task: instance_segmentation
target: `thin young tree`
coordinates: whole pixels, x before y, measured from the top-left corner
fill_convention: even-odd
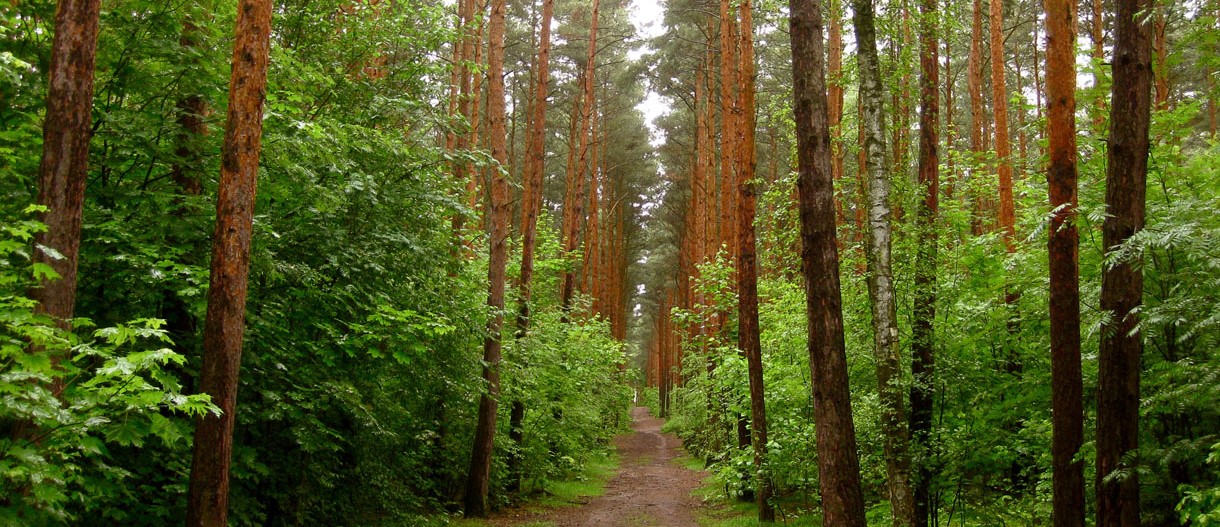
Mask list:
[[[581,103],[579,139],[572,142],[579,145],[575,167],[569,167],[568,191],[564,204],[563,247],[565,255],[574,252],[580,245],[580,224],[584,217],[585,191],[589,158],[592,114],[594,110],[594,92],[596,69],[597,39],[599,12],[599,0],[592,0],[588,48],[581,81]],[[572,298],[575,292],[575,272],[565,269],[562,279],[561,299],[564,321],[568,320]]]
[[[842,301],[839,278],[839,263],[834,220],[834,197],[822,27],[822,16],[818,0],[789,0],[789,16],[793,72],[793,105],[796,124],[799,205],[802,267],[806,292],[807,325],[818,458],[819,480],[823,506],[823,524],[841,527],[864,527],[866,522],[850,397],[842,315]]]
[[[36,202],[47,209],[40,218],[48,229],[37,234],[34,241],[33,263],[48,265],[59,275],[59,279],[42,279],[29,295],[38,303],[38,309],[49,316],[63,329],[70,329],[76,297],[77,265],[86,181],[89,144],[93,130],[91,113],[93,102],[94,71],[99,25],[100,0],[61,0],[57,5],[48,79],[47,107],[43,128],[43,148],[39,171],[39,191]],[[63,390],[61,384],[51,387],[57,393]]]
[[[738,346],[746,356],[751,406],[751,430],[756,476],[755,482],[759,521],[774,522],[775,512],[770,502],[773,493],[770,480],[764,468],[767,455],[767,431],[758,307],[756,235],[754,225],[757,203],[755,172],[757,161],[755,143],[755,66],[752,7],[750,0],[743,0],[739,8],[740,18],[740,50],[741,54],[740,101],[742,109],[738,150],[740,164],[736,179],[739,209],[737,216],[737,284],[739,296],[738,307]]]
[[[549,62],[551,43],[551,25],[554,9],[554,0],[543,0],[539,37],[539,48],[536,58],[534,96],[527,124],[526,152],[522,180],[522,214],[520,226],[522,237],[520,274],[518,283],[519,307],[516,319],[516,339],[522,339],[527,335],[530,323],[533,276],[538,217],[541,211],[543,178],[545,163],[545,144],[546,116],[549,80]],[[512,403],[510,415],[510,436],[519,448],[524,438],[523,425],[525,411],[524,402],[516,398]],[[510,459],[510,486],[516,487],[520,480],[518,455]]]
[[[910,391],[910,427],[913,449],[917,452],[918,470],[912,490],[913,498],[912,526],[927,527],[930,515],[932,467],[928,457],[933,409],[935,358],[935,323],[937,291],[937,224],[939,212],[939,49],[937,0],[923,0],[920,5],[920,105],[918,179],[925,195],[918,212],[919,238],[915,268],[911,355],[912,385]]]
[[[980,172],[986,147],[985,138],[984,106],[982,92],[983,81],[982,70],[982,9],[981,0],[974,0],[972,6],[971,36],[967,69],[971,121],[970,138],[973,172]],[[985,232],[985,219],[986,199],[982,188],[975,188],[974,193],[971,227],[971,233],[977,236]]]
[[[500,383],[499,369],[501,361],[503,315],[507,251],[508,223],[508,185],[505,172],[508,165],[506,138],[506,116],[504,74],[504,53],[506,0],[493,0],[489,23],[488,71],[487,75],[489,132],[492,158],[498,163],[492,172],[489,221],[491,232],[489,247],[489,285],[488,304],[490,315],[483,347],[483,379],[487,389],[481,396],[464,501],[464,513],[466,517],[486,517],[488,513],[487,496],[489,488]]]
[[[1134,527],[1140,524],[1139,482],[1138,471],[1132,460],[1138,448],[1140,371],[1143,346],[1139,323],[1138,309],[1142,301],[1143,277],[1140,264],[1130,258],[1107,262],[1103,269],[1100,308],[1104,314],[1099,347],[1096,485],[1098,527]],[[1119,248],[1144,226],[1152,82],[1151,41],[1147,14],[1152,6],[1151,0],[1117,0],[1110,124],[1106,178],[1106,218],[1103,224],[1103,246],[1108,253]]]
[[[1004,52],[1003,11],[1003,2],[995,0],[989,2],[990,55],[994,141],[998,186],[999,207],[997,221],[1006,250],[1009,255],[1016,253],[1015,209],[1013,193],[1013,165],[1010,139]],[[1015,312],[1019,294],[1012,284],[1006,284],[1005,303],[1008,310],[1008,327],[1010,334],[1015,333],[1017,316]],[[1005,371],[1019,375],[1022,367],[1013,343],[1009,343],[1005,363]]]
[[[912,524],[913,508],[910,474],[909,432],[901,380],[902,363],[898,353],[898,333],[896,315],[896,303],[891,260],[891,208],[889,202],[890,183],[886,171],[885,137],[883,107],[883,90],[876,41],[873,0],[853,0],[853,11],[860,82],[860,99],[863,109],[864,142],[862,148],[866,151],[868,179],[867,279],[872,313],[877,380],[882,408],[881,427],[883,435],[887,474],[887,486],[894,526],[904,526]]]
[[[229,477],[244,329],[251,239],[261,141],[273,4],[272,0],[240,0],[238,7],[229,89],[229,100],[217,200],[217,216],[213,239],[210,281],[203,339],[203,358],[199,382],[200,391],[209,395],[222,412],[218,415],[204,415],[197,420],[189,485],[186,523],[187,527],[224,527],[227,523]]]
[[[1083,464],[1076,458],[1083,442],[1083,395],[1081,364],[1078,251],[1078,234],[1075,224],[1077,200],[1077,181],[1075,111],[1076,70],[1075,65],[1076,21],[1076,5],[1074,0],[1045,0],[1047,31],[1047,122],[1049,163],[1047,177],[1052,213],[1048,236],[1049,271],[1049,301],[1053,436],[1052,440],[1053,522],[1056,527],[1083,527],[1085,523]]]

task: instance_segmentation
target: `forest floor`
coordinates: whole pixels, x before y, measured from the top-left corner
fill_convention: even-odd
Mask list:
[[[497,527],[541,527],[545,526],[566,527],[697,527],[701,500],[693,495],[707,474],[687,468],[676,460],[686,455],[679,439],[672,435],[660,433],[664,420],[650,416],[647,408],[637,407],[632,410],[634,432],[616,437],[615,446],[620,462],[618,473],[608,482],[604,493],[573,506],[544,510],[508,510],[486,524]]]

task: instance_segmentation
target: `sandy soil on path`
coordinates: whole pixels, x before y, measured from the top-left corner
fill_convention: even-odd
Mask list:
[[[651,417],[646,407],[636,407],[632,411],[634,433],[621,436],[614,441],[622,464],[618,473],[608,484],[604,495],[590,499],[588,503],[578,507],[568,507],[514,517],[498,517],[494,525],[516,525],[526,522],[551,522],[560,527],[696,527],[696,511],[700,506],[700,501],[690,495],[699,484],[705,474],[686,469],[672,460],[682,455],[680,440],[673,436],[659,432],[664,420]]]

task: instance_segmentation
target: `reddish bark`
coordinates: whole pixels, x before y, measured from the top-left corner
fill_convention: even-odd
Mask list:
[[[585,198],[586,172],[589,160],[589,148],[593,107],[599,9],[599,0],[593,0],[591,8],[591,16],[587,55],[582,82],[582,105],[579,134],[579,157],[574,170],[570,169],[569,187],[574,187],[571,202],[565,201],[565,226],[563,240],[565,254],[570,254],[580,246],[580,223],[584,218],[583,210]],[[566,322],[575,288],[575,274],[570,271],[565,271],[562,278],[561,303]]]
[[[519,286],[520,305],[516,321],[517,337],[523,337],[528,330],[532,295],[532,285],[538,217],[541,210],[543,177],[545,165],[545,146],[546,106],[549,83],[549,67],[551,24],[553,16],[554,0],[544,0],[535,78],[534,96],[528,125],[526,155],[523,178],[521,231],[522,235],[522,256]]]
[[[997,222],[1007,253],[1011,255],[1016,252],[1015,208],[1013,192],[1013,164],[1010,139],[1005,67],[1003,27],[1003,2],[993,0],[990,4],[990,51],[994,137],[999,203]],[[1010,335],[1015,335],[1019,329],[1019,317],[1017,310],[1020,294],[1011,284],[1006,283],[1004,300],[1008,314],[1007,328]],[[1011,340],[1005,343],[1004,369],[1010,374],[1019,375],[1024,367]]]
[[[832,0],[827,3],[828,15],[828,114],[832,145],[832,159],[831,163],[832,177],[835,182],[840,182],[844,174],[845,152],[841,127],[844,114],[844,106],[845,92],[842,77],[842,57],[843,51],[841,9],[840,0]],[[845,205],[842,201],[836,200],[836,224],[841,227],[846,222]],[[857,228],[864,228],[860,224]]]
[[[1135,453],[1138,447],[1139,394],[1142,336],[1138,328],[1138,309],[1142,300],[1143,276],[1139,262],[1127,260],[1103,267],[1100,309],[1109,316],[1102,325],[1099,351],[1096,486],[1098,527],[1134,527],[1140,525],[1139,480],[1136,467],[1123,462],[1124,457]],[[1108,252],[1117,248],[1143,227],[1149,147],[1149,133],[1152,83],[1151,36],[1144,13],[1153,6],[1150,0],[1117,0],[1116,24],[1106,188],[1107,216],[1103,225],[1103,246]],[[1126,474],[1116,475],[1115,471],[1124,469]]]
[[[1104,49],[1103,10],[1103,0],[1092,0],[1091,34],[1092,46],[1092,58],[1097,63],[1102,63],[1105,59]],[[1104,115],[1107,105],[1106,98],[1098,96],[1095,102],[1096,107],[1092,124],[1094,131],[1099,132],[1103,131]],[[1102,73],[1098,70],[1094,75],[1094,86],[1101,85]]]
[[[981,0],[974,0],[972,11],[972,25],[968,67],[968,88],[970,99],[971,123],[971,149],[973,156],[971,171],[974,179],[982,170],[983,157],[986,150],[984,139],[985,126],[982,92],[982,9]],[[985,192],[975,189],[971,226],[972,235],[982,235],[985,231],[984,221],[986,206]]]
[[[273,2],[269,0],[241,0],[239,4],[229,92],[229,101],[217,201],[217,218],[213,239],[210,284],[204,332],[203,360],[200,375],[200,391],[209,395],[223,413],[200,417],[196,423],[186,522],[188,527],[222,527],[226,525],[233,428],[236,418],[236,399],[242,348],[252,226],[261,143],[263,111],[269,54]]]
[[[1053,490],[1053,518],[1055,527],[1083,527],[1085,523],[1083,463],[1075,460],[1083,442],[1083,395],[1081,365],[1079,274],[1078,265],[1078,235],[1076,225],[1077,187],[1075,111],[1076,71],[1075,67],[1076,9],[1075,0],[1046,0],[1047,38],[1047,107],[1050,164],[1047,177],[1052,215],[1048,233],[1052,404],[1053,431],[1052,446]]]
[[[474,0],[459,0],[458,8],[461,37],[456,45],[455,56],[457,60],[456,69],[456,108],[457,114],[463,117],[467,124],[473,128],[474,124],[473,118],[474,105],[471,99],[478,96],[472,96],[472,76],[470,67],[473,57],[475,45],[472,26],[474,18]],[[452,142],[455,150],[464,151],[477,147],[477,142],[473,142],[473,135],[469,129],[457,133]],[[465,215],[458,213],[451,218],[451,227],[459,244],[465,244]],[[455,178],[462,184],[466,184],[473,177],[470,165],[459,161],[452,168]],[[468,202],[469,198],[462,200]]]
[[[1162,6],[1157,11],[1154,24],[1153,47],[1155,60],[1154,65],[1155,95],[1154,108],[1161,111],[1170,110],[1169,97],[1170,89],[1168,56],[1169,50],[1167,32],[1168,15],[1166,6]]]
[[[92,115],[94,72],[100,0],[61,0],[57,5],[48,82],[47,107],[43,130],[43,150],[39,170],[39,191],[36,203],[47,208],[41,219],[48,229],[35,235],[34,248],[46,247],[60,253],[54,256],[41,249],[33,251],[33,263],[49,265],[61,278],[42,281],[30,291],[30,297],[38,303],[38,310],[52,318],[62,329],[70,329],[76,295],[77,265],[86,181],[89,144],[92,133]],[[62,382],[51,387],[56,394],[63,390]]]
[[[757,203],[755,177],[756,160],[755,139],[755,73],[751,0],[743,0],[740,6],[740,43],[741,49],[740,106],[743,110],[740,123],[739,168],[736,181],[739,209],[737,216],[737,285],[739,293],[739,317],[738,346],[747,359],[751,406],[750,417],[756,474],[756,497],[760,522],[774,522],[775,512],[770,503],[773,492],[771,481],[764,468],[767,451],[767,431],[758,308],[756,236],[754,225]]]
[[[948,39],[945,40],[944,79],[945,103],[943,107],[945,117],[946,133],[946,144],[950,149],[954,149],[957,141],[958,133],[955,117],[955,93],[954,89],[955,79],[952,68],[952,56]],[[949,154],[945,159],[947,171],[944,191],[946,199],[954,199],[955,189],[959,176],[956,169],[955,156]],[[946,6],[950,6],[950,0],[946,0]]]
[[[600,202],[599,145],[597,138],[600,131],[600,121],[595,101],[591,119],[592,123],[590,147],[589,184],[589,208],[586,226],[584,259],[582,273],[583,279],[582,292],[592,296],[592,312],[597,314],[601,313],[601,296],[596,289],[599,285],[599,280],[595,276],[599,269],[599,263],[601,249]]]
[[[723,246],[728,254],[729,262],[735,262],[735,217],[736,212],[735,193],[730,190],[733,186],[738,156],[737,151],[737,122],[740,118],[736,91],[739,84],[737,80],[738,67],[735,17],[730,9],[730,0],[720,0],[720,100],[721,122],[720,167],[720,225],[717,249]],[[721,324],[725,321],[722,313]]]
[[[488,513],[487,500],[496,426],[496,416],[500,386],[499,367],[501,360],[503,315],[508,233],[508,183],[502,170],[492,170],[489,221],[491,229],[489,248],[489,287],[488,304],[491,314],[483,347],[483,376],[488,392],[481,394],[476,428],[464,501],[464,512],[466,517],[486,517]],[[489,21],[488,83],[488,111],[492,157],[501,167],[507,164],[505,91],[504,82],[504,49],[506,0],[494,0]]]
[[[998,222],[1006,249],[1010,254],[1015,252],[1015,213],[1013,195],[1013,171],[1011,155],[1011,142],[1009,137],[1007,93],[1004,67],[1006,63],[1004,54],[1003,15],[1003,2],[991,1],[989,5],[990,11],[990,29],[991,45],[990,50],[992,99],[995,139],[994,143],[999,184],[999,207]]]
[[[918,180],[924,191],[924,199],[918,213],[919,237],[914,280],[915,284],[912,327],[911,366],[913,383],[910,390],[910,428],[913,450],[919,453],[918,471],[914,478],[912,526],[927,527],[931,511],[931,481],[933,474],[929,453],[933,408],[935,360],[935,337],[934,326],[936,310],[937,222],[939,211],[939,99],[938,94],[939,78],[937,22],[937,0],[922,0],[920,8],[921,69]]]
[[[820,482],[823,505],[823,524],[842,527],[862,527],[866,524],[849,390],[843,327],[838,255],[834,225],[834,198],[826,91],[821,11],[817,0],[789,0],[790,32],[792,39],[794,110],[797,130],[798,183],[801,226],[803,273],[805,280],[809,343]]]

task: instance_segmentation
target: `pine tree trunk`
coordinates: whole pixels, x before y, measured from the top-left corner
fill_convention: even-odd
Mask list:
[[[990,56],[993,116],[995,136],[994,144],[999,184],[999,207],[998,222],[1006,249],[1010,254],[1015,252],[1015,214],[1013,198],[1013,171],[1011,155],[1011,142],[1009,136],[1009,128],[1004,49],[1003,20],[1003,2],[993,0],[989,3],[990,11]]]
[[[1167,32],[1167,25],[1168,19],[1167,6],[1162,6],[1157,9],[1154,25],[1153,47],[1155,60],[1154,65],[1155,94],[1154,107],[1160,111],[1166,111],[1170,109],[1169,100],[1170,89],[1168,56],[1169,50]]]
[[[52,318],[64,330],[70,329],[76,295],[77,265],[86,181],[89,144],[92,133],[92,118],[94,71],[101,0],[61,0],[57,5],[48,82],[47,106],[43,129],[43,148],[39,171],[38,204],[47,208],[40,219],[48,228],[34,237],[34,248],[47,247],[59,253],[55,256],[40,248],[33,252],[33,263],[48,265],[59,275],[58,279],[42,280],[30,292],[30,297],[38,303],[38,310]],[[57,395],[64,388],[61,382],[51,387]]]
[[[881,427],[884,437],[888,492],[894,526],[910,526],[913,516],[913,498],[911,493],[908,421],[904,406],[901,378],[902,363],[898,353],[898,337],[895,294],[892,275],[889,182],[886,165],[884,119],[882,101],[883,93],[876,44],[873,4],[871,0],[855,0],[853,8],[860,78],[860,99],[864,109],[864,117],[861,124],[865,131],[864,148],[867,154],[868,196],[867,278],[872,310],[876,370],[882,408]]]
[[[1013,164],[1010,139],[1004,52],[1003,21],[1003,2],[993,0],[990,4],[990,51],[994,132],[994,143],[998,181],[999,207],[997,221],[1007,253],[1011,255],[1016,252],[1015,209],[1013,190]],[[1020,293],[1006,281],[1004,298],[1007,316],[1008,341],[1004,343],[1005,350],[1004,367],[1006,372],[1020,376],[1023,366],[1014,343],[1019,329],[1019,316],[1017,310]]]
[[[1137,466],[1123,459],[1138,452],[1139,395],[1142,336],[1138,329],[1138,309],[1142,300],[1143,278],[1139,262],[1127,260],[1103,267],[1100,308],[1108,317],[1102,327],[1099,352],[1096,484],[1098,527],[1134,527],[1140,525],[1139,482]],[[1151,36],[1144,13],[1151,8],[1150,0],[1117,0],[1112,92],[1106,187],[1107,216],[1103,225],[1103,247],[1110,252],[1143,228],[1149,147],[1149,127],[1152,83]]]
[[[243,338],[253,217],[261,142],[263,111],[269,54],[273,2],[269,0],[241,0],[238,7],[229,91],[229,101],[217,201],[217,216],[213,239],[211,268],[199,386],[221,410],[221,415],[205,415],[196,421],[186,520],[187,527],[222,527],[226,525],[233,429],[236,418],[236,400]]]
[[[545,164],[545,139],[546,105],[549,83],[549,64],[551,23],[553,16],[553,0],[544,0],[534,78],[533,96],[527,125],[526,154],[522,179],[522,216],[521,221],[522,243],[522,255],[520,275],[518,283],[519,295],[519,309],[517,314],[515,338],[522,339],[528,334],[531,314],[532,285],[538,218],[541,209],[543,176]],[[509,428],[510,436],[517,448],[508,461],[510,491],[519,491],[522,478],[520,453],[524,439],[523,422],[525,415],[525,404],[519,399],[512,402]]]
[[[496,417],[500,387],[501,337],[503,317],[507,246],[508,202],[508,183],[502,171],[493,169],[488,219],[491,229],[489,248],[489,287],[488,304],[491,314],[484,342],[482,375],[488,390],[481,395],[464,502],[465,517],[486,517],[488,513],[487,497],[489,486],[496,425]],[[488,107],[492,159],[502,166],[507,164],[505,91],[504,86],[504,49],[506,0],[493,0],[489,22],[488,83]]]
[[[1053,494],[1053,522],[1056,527],[1085,527],[1085,516],[1083,464],[1075,460],[1083,442],[1083,396],[1081,364],[1079,273],[1078,266],[1078,235],[1076,226],[1077,186],[1075,110],[1076,70],[1075,65],[1076,9],[1074,0],[1046,0],[1048,50],[1047,55],[1047,123],[1050,163],[1048,167],[1049,200],[1053,213],[1048,233],[1052,404],[1053,433],[1052,444]]]
[[[793,66],[793,104],[796,126],[802,267],[805,283],[810,357],[820,485],[823,505],[823,524],[839,527],[862,527],[866,525],[854,426],[852,416],[843,328],[838,252],[834,224],[834,197],[825,74],[821,11],[818,0],[789,0]]]
[[[555,0],[544,0],[540,34],[540,43],[537,58],[537,71],[535,75],[534,99],[528,124],[526,156],[523,177],[521,230],[522,234],[522,257],[519,284],[520,306],[516,321],[517,337],[522,338],[528,332],[532,293],[532,285],[538,217],[541,211],[543,178],[545,166],[546,105],[549,85],[549,66],[551,25]]]
[[[569,220],[564,239],[564,254],[570,254],[580,246],[580,224],[584,217],[583,209],[585,198],[586,170],[589,158],[589,145],[593,105],[599,9],[599,0],[592,0],[588,49],[582,82],[582,105],[579,135],[579,155],[575,169],[568,172],[576,178],[568,181],[569,186],[575,185],[571,203],[565,202],[565,209],[571,207],[571,215],[564,214]],[[568,320],[572,297],[575,291],[575,273],[565,270],[562,280],[561,299],[564,321]]]
[[[845,151],[842,131],[841,127],[844,115],[845,90],[842,78],[842,63],[843,43],[842,39],[841,0],[831,0],[827,2],[828,16],[828,43],[828,113],[832,144],[832,160],[831,167],[833,180],[840,185],[845,169]],[[836,200],[836,224],[841,227],[846,221],[845,211],[846,207],[842,201]]]
[[[460,38],[456,46],[455,55],[458,61],[455,66],[457,84],[456,94],[457,98],[456,111],[472,128],[458,133],[453,140],[454,148],[459,151],[465,151],[478,146],[472,142],[472,133],[474,123],[471,119],[474,105],[470,99],[477,98],[477,94],[472,94],[472,77],[469,64],[473,60],[474,40],[471,29],[474,18],[474,0],[458,0],[458,17]],[[451,220],[451,227],[458,242],[456,250],[461,251],[461,246],[466,244],[465,227],[466,217],[462,214],[455,214]],[[469,164],[458,161],[452,167],[455,177],[459,183],[464,185],[474,177]],[[466,197],[462,196],[463,201],[468,201]]]
[[[1092,57],[1095,62],[1102,63],[1105,59],[1104,49],[1103,0],[1092,0],[1091,34],[1092,46]],[[1098,96],[1095,103],[1096,107],[1092,125],[1094,133],[1102,133],[1105,121],[1104,115],[1108,104],[1104,97]],[[1103,73],[1096,71],[1093,78],[1094,86],[1101,86]]]
[[[952,68],[953,60],[950,39],[946,37],[944,41],[944,103],[943,107],[946,132],[946,138],[945,142],[947,149],[951,152],[956,149],[958,130],[955,120],[955,106],[956,102],[954,89],[955,79]],[[945,198],[951,200],[955,198],[956,185],[959,179],[954,155],[946,155],[945,160],[947,170],[944,188]],[[952,6],[951,0],[945,0],[945,10]]]
[[[775,521],[775,512],[770,502],[773,492],[770,478],[764,468],[767,455],[767,423],[766,419],[758,305],[756,235],[754,225],[757,202],[755,183],[755,171],[757,162],[755,146],[755,75],[752,8],[750,0],[743,0],[740,6],[740,48],[741,52],[740,105],[743,111],[740,124],[741,138],[739,146],[740,168],[737,179],[739,209],[737,231],[739,318],[738,345],[747,359],[751,406],[750,416],[754,456],[759,522],[771,522]]]
[[[939,210],[939,85],[937,0],[923,0],[920,7],[921,70],[920,87],[920,130],[918,180],[924,192],[924,199],[918,213],[919,237],[914,280],[915,284],[913,312],[911,366],[913,384],[910,390],[910,432],[918,470],[913,487],[912,526],[927,527],[931,511],[931,483],[933,472],[929,453],[935,382],[935,322],[937,291],[937,225]]]
[[[980,172],[986,149],[984,142],[984,111],[982,93],[982,11],[981,0],[974,0],[972,11],[972,25],[968,67],[968,89],[970,98],[971,130],[972,172]],[[975,181],[971,223],[971,233],[976,236],[982,235],[986,230],[985,223],[986,198],[984,192]]]

